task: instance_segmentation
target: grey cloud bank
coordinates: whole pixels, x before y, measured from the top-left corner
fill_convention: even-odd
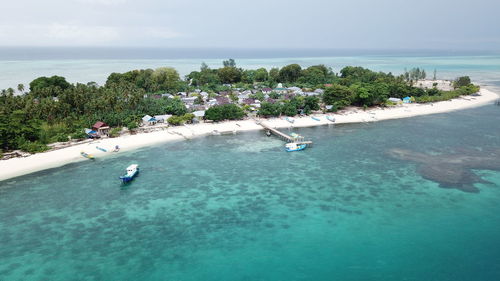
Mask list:
[[[469,49],[500,50],[500,19],[496,14],[500,9],[500,1],[480,0],[472,2],[445,0],[400,1],[392,0],[371,1],[367,0],[341,1],[312,0],[308,1],[279,0],[271,1],[258,0],[250,1],[155,0],[143,1],[119,0],[59,0],[37,1],[20,0],[2,3],[3,16],[0,20],[0,46],[44,46],[175,47],[205,48],[210,47],[237,48],[329,48],[444,49]]]

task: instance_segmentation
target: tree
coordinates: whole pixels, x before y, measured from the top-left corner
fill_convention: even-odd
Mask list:
[[[258,111],[258,115],[267,117],[272,116],[278,116],[281,114],[282,110],[281,105],[278,103],[262,102],[260,107]]]
[[[17,88],[20,93],[23,93],[24,91],[24,85],[22,84],[18,84]]]
[[[241,81],[241,78],[242,74],[240,70],[234,67],[230,66],[226,66],[224,67],[219,69],[217,74],[219,78],[222,83],[236,83]]]
[[[155,90],[161,90],[174,91],[178,89],[180,78],[178,73],[175,69],[168,67],[163,67],[155,69],[152,75],[153,82],[157,85],[157,89]]]
[[[348,87],[336,84],[335,84],[330,87],[327,87],[323,95],[323,102],[327,105],[333,105],[337,108],[342,108],[351,104],[351,100],[353,95],[352,91]]]
[[[226,104],[224,105],[219,105],[211,107],[205,112],[205,119],[216,121],[229,120],[234,120],[243,118],[244,114],[244,112],[241,108],[234,104]]]
[[[461,76],[463,77],[458,77],[454,82],[454,88],[459,88],[465,86],[469,86],[471,84],[471,80],[469,76]]]
[[[264,68],[260,68],[255,71],[255,75],[254,78],[256,82],[263,82],[267,81],[269,76],[268,71]]]
[[[42,96],[55,96],[63,90],[70,88],[71,84],[67,82],[65,78],[60,76],[55,76],[50,77],[41,77],[37,78],[30,83],[30,91],[40,93],[42,93]]]
[[[234,59],[230,59],[228,60],[224,60],[223,62],[223,66],[226,67],[231,67],[235,68],[236,66],[235,60]]]
[[[292,83],[295,82],[301,75],[301,69],[300,65],[296,64],[291,64],[284,67],[280,70],[279,71],[279,80],[277,81],[284,82]]]
[[[278,81],[279,79],[279,69],[277,68],[271,68],[271,70],[269,72],[268,78],[270,81],[270,82],[274,83]]]

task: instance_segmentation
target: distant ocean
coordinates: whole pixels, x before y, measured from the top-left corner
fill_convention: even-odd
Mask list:
[[[165,66],[174,67],[183,76],[194,70],[198,70],[203,61],[213,68],[221,67],[223,59],[234,58],[239,67],[250,69],[279,67],[296,62],[304,67],[324,63],[338,73],[346,65],[362,66],[374,70],[399,74],[412,67],[421,67],[427,71],[428,77],[432,77],[435,68],[439,79],[453,79],[461,75],[469,75],[475,81],[485,85],[500,87],[500,53],[487,52],[392,50],[338,50],[316,49],[174,49],[148,48],[0,48],[0,89],[11,87],[16,88],[19,83],[27,84],[34,79],[41,76],[59,75],[66,77],[68,81],[84,83],[92,81],[103,84],[111,72],[123,72],[135,69],[154,68]]]

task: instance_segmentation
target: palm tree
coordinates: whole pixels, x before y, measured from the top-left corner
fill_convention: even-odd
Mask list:
[[[24,89],[24,85],[22,84],[18,84],[17,88],[19,92],[23,93],[25,88]]]

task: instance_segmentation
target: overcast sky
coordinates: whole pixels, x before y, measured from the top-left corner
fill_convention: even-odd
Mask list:
[[[179,47],[316,48],[445,49],[500,49],[500,0],[416,0],[412,1],[400,0],[250,0],[38,0],[0,0],[2,9],[0,20],[0,46],[124,46]]]

